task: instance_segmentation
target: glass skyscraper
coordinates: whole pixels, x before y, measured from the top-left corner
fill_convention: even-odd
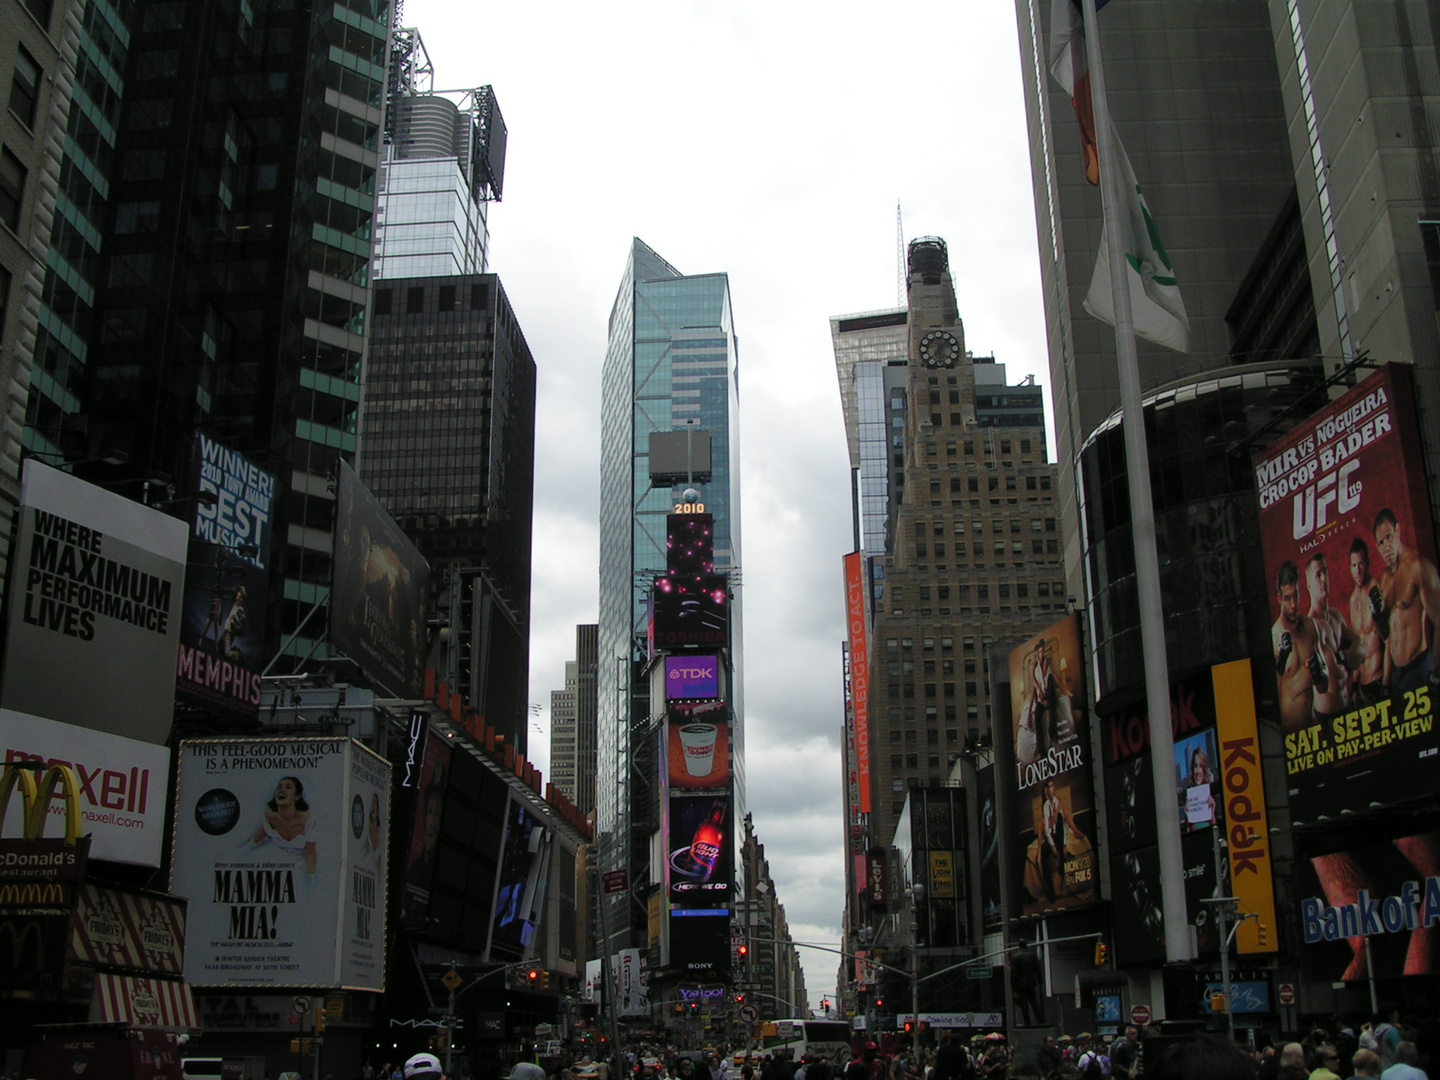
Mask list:
[[[710,480],[695,486],[714,521],[715,571],[730,575],[733,678],[735,816],[739,821],[744,807],[742,638],[739,584],[740,550],[738,359],[727,274],[683,275],[638,238],[633,243],[610,318],[608,344],[602,372],[598,701],[598,819],[601,869],[629,868],[632,889],[626,896],[608,898],[607,920],[612,949],[645,945],[646,909],[642,899],[649,891],[650,842],[659,827],[657,768],[648,684],[641,674],[647,654],[647,596],[654,578],[666,570],[666,520],[688,484],[652,486],[648,462],[650,434],[693,426],[710,432],[712,453]]]

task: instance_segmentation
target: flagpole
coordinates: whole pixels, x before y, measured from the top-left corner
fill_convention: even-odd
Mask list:
[[[1102,62],[1095,0],[1081,0],[1097,146],[1112,297],[1119,380],[1147,702],[1167,961],[1173,963],[1192,960],[1175,789],[1168,664],[1149,465],[1126,251],[1121,215],[1128,213],[1111,123]]]

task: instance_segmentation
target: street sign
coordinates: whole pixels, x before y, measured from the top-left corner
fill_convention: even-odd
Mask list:
[[[1277,986],[1277,995],[1279,1003],[1288,1006],[1295,1004],[1296,995],[1294,984],[1282,983]]]
[[[989,979],[992,974],[992,967],[987,959],[966,964],[963,969],[964,978],[972,980],[982,980]]]
[[[1137,1004],[1132,1007],[1130,1015],[1131,1024],[1138,1026],[1143,1026],[1150,1023],[1152,1016],[1150,1008],[1142,1004]]]
[[[759,1018],[759,1012],[757,1007],[753,1004],[748,1003],[741,1006],[738,1012],[739,1020],[743,1023],[755,1023]]]
[[[604,895],[613,895],[627,892],[629,887],[627,870],[623,869],[605,872],[602,876]]]
[[[759,992],[762,988],[762,984],[758,982],[737,982],[733,985],[735,990],[741,992]]]
[[[311,1002],[308,997],[298,996],[293,999],[292,1006],[292,1014],[299,1016],[309,1013],[311,1006]]]
[[[463,979],[453,967],[439,980],[445,988],[453,993],[462,983]]]

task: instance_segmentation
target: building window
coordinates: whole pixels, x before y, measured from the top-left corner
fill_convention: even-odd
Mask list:
[[[439,286],[438,305],[439,311],[443,312],[447,312],[455,310],[457,306],[456,299],[456,287],[453,285],[443,285]]]
[[[392,289],[377,289],[374,294],[374,311],[377,316],[387,316],[391,314],[392,306]]]
[[[38,64],[22,46],[18,46],[9,102],[10,111],[29,128],[33,128],[37,103],[41,72]]]
[[[417,314],[423,312],[424,304],[424,287],[412,287],[407,290],[407,306],[406,310],[407,314]]]
[[[25,0],[25,6],[48,33],[53,0]]]
[[[7,149],[0,148],[0,221],[12,229],[18,229],[27,171],[24,166],[17,157]]]
[[[11,272],[0,266],[0,334],[3,334],[12,280]]]
[[[908,754],[906,759],[907,765],[910,769],[918,768],[918,754]]]

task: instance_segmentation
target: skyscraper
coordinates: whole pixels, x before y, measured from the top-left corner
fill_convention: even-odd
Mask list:
[[[596,771],[596,653],[598,643],[598,625],[583,624],[576,627],[576,660],[566,662],[564,690],[551,691],[551,723],[550,778],[584,814],[589,814],[595,807]]]
[[[1252,358],[1232,355],[1233,334],[1227,319],[1267,237],[1282,218],[1295,187],[1271,27],[1264,0],[1183,0],[1165,5],[1107,5],[1099,17],[1112,115],[1175,270],[1190,322],[1190,353],[1184,354],[1140,340],[1141,385],[1149,389]],[[1113,329],[1083,311],[1101,231],[1100,191],[1086,182],[1078,123],[1068,95],[1049,74],[1052,5],[1041,0],[1016,0],[1038,233],[1068,577],[1072,594],[1081,593],[1076,464],[1082,444],[1119,404]],[[1282,290],[1290,322],[1314,325],[1313,304]],[[1302,332],[1290,342],[1302,350],[1314,339]]]
[[[361,478],[429,560],[437,613],[451,629],[445,669],[441,674],[497,732],[523,753],[528,741],[528,683],[536,366],[499,278],[489,274],[384,280],[375,289],[365,406]]]
[[[990,728],[986,654],[991,643],[1020,639],[1053,621],[1066,607],[1055,503],[1055,465],[1047,463],[1043,412],[1020,403],[1012,415],[1009,396],[1027,400],[1039,391],[1006,385],[1003,365],[968,355],[943,240],[925,237],[909,244],[908,313],[903,376],[885,407],[901,421],[890,429],[900,442],[886,449],[903,473],[894,488],[891,542],[877,566],[870,640],[869,723],[872,843],[889,846],[909,788],[945,781],[962,749]],[[1002,423],[1020,416],[1027,424]]]
[[[649,889],[650,844],[659,826],[658,765],[647,676],[647,598],[654,578],[666,572],[667,517],[692,485],[713,520],[714,573],[728,575],[732,594],[737,590],[740,563],[738,357],[726,274],[683,275],[637,238],[633,242],[610,318],[607,350],[602,370],[597,764],[598,778],[599,870],[629,868],[631,889],[627,896],[608,899],[607,920],[611,948],[644,945]],[[708,433],[710,452],[708,480],[651,480],[650,435],[685,430]],[[744,812],[741,602],[737,592],[730,606],[736,821]]]
[[[223,13],[209,0],[137,0],[131,5],[88,4],[80,74],[85,87],[70,109],[71,146],[61,174],[66,197],[79,210],[68,231],[55,234],[32,376],[27,441],[38,448],[68,421],[85,431],[85,457],[126,455],[126,464],[90,464],[87,476],[134,495],[184,476],[196,428],[284,476],[286,529],[278,530],[268,630],[294,659],[328,656],[321,619],[300,624],[327,600],[335,497],[326,480],[339,461],[354,457],[370,271],[371,228],[390,27],[389,0],[345,0],[341,4],[249,5]]]
[[[37,336],[40,332],[41,304],[57,201],[65,198],[57,191],[67,141],[65,127],[79,58],[81,5],[65,0],[4,0],[0,22],[0,56],[14,59],[6,111],[0,115],[0,220],[6,228],[0,230],[0,387],[5,403],[0,430],[0,495],[12,506],[18,501],[21,434]],[[83,212],[65,199],[60,231],[73,239],[78,236],[73,221],[84,221]],[[8,559],[13,514],[0,514],[0,574]],[[61,448],[63,433],[58,428],[49,432],[49,445]]]
[[[376,279],[483,273],[487,269],[489,202],[501,200],[507,131],[491,86],[484,86],[449,96],[433,94],[433,74],[419,31],[407,27],[397,33],[391,59],[391,78],[376,209],[375,272]]]

